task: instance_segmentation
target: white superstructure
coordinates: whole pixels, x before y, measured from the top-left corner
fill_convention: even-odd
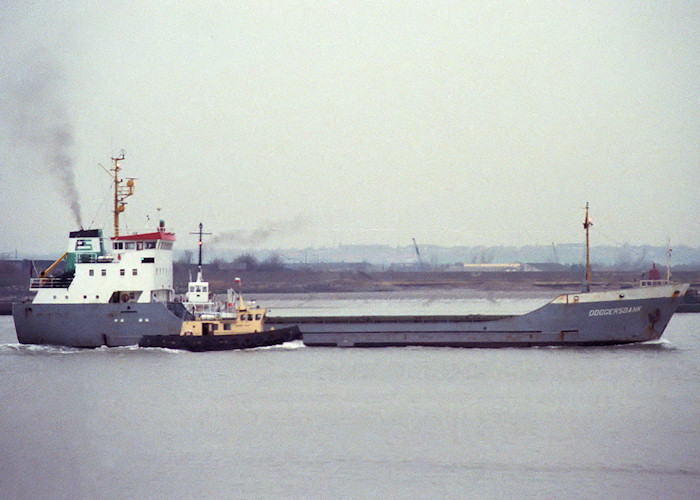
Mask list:
[[[121,235],[106,241],[99,229],[71,231],[68,251],[64,254],[66,271],[62,276],[33,278],[30,283],[30,289],[37,292],[34,303],[67,303],[168,302],[174,299],[172,249],[175,238],[174,234],[166,231],[162,221],[156,231]]]

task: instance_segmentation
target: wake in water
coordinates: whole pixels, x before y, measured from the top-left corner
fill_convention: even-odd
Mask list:
[[[40,356],[75,355],[93,353],[103,353],[109,355],[129,353],[152,353],[157,352],[169,354],[184,354],[190,351],[176,349],[156,347],[141,347],[137,345],[114,347],[103,346],[96,348],[77,348],[62,346],[40,345],[13,343],[0,344],[0,355],[21,355]],[[665,339],[642,343],[605,346],[586,347],[578,346],[534,346],[527,349],[562,350],[593,350],[601,352],[605,350],[671,351],[678,349],[673,343]],[[277,351],[294,350],[307,347],[302,340],[294,340],[282,344],[244,349],[231,349],[239,351],[279,350]],[[435,349],[431,347],[412,346],[404,348],[418,350]],[[513,347],[509,349],[520,350],[520,347]],[[227,351],[215,351],[219,352],[229,352]]]
[[[11,344],[0,344],[0,355],[5,354],[36,355],[51,355],[78,354],[85,350],[83,349],[61,346],[39,345],[13,343]]]
[[[306,347],[301,340],[295,340],[276,345],[259,347],[250,350],[293,350]]]
[[[63,346],[25,344],[15,343],[10,343],[6,344],[0,344],[0,355],[16,355],[39,356],[74,355],[84,355],[93,354],[114,355],[135,352],[148,352],[159,351],[171,353],[181,353],[182,351],[171,349],[160,349],[142,348],[136,345],[113,347],[103,346],[95,348],[79,348]]]

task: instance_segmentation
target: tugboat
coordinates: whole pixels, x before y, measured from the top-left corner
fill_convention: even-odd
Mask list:
[[[183,321],[179,334],[157,335],[145,335],[139,341],[139,347],[156,347],[187,350],[198,352],[205,351],[242,349],[276,345],[302,338],[296,324],[277,329],[264,327],[266,310],[253,304],[246,304],[240,291],[240,279],[236,278],[239,290],[237,294],[234,289],[228,289],[226,304],[214,300],[208,283],[202,279],[202,223],[199,227],[199,256],[196,280],[188,282],[188,288],[183,304],[188,312],[195,317]]]
[[[74,347],[123,346],[137,344],[143,336],[180,332],[183,321],[193,317],[182,304],[174,301],[172,256],[175,234],[167,231],[163,219],[155,229],[127,233],[120,228],[119,217],[126,207],[124,200],[134,193],[134,178],[120,179],[122,155],[113,159],[112,173],[114,189],[114,236],[110,239],[105,238],[101,229],[81,229],[70,232],[67,251],[42,273],[30,279],[30,290],[37,293],[31,302],[14,303],[12,310],[18,342],[25,344],[44,344]],[[63,260],[63,273],[57,276],[51,275]]]
[[[139,340],[139,347],[156,347],[178,349],[199,352],[206,351],[243,349],[276,345],[302,338],[299,329],[296,325],[287,326],[279,329],[272,328],[266,329],[264,325],[266,310],[260,307],[246,305],[241,294],[234,294],[232,289],[228,291],[229,301],[223,311],[211,312],[200,314],[195,319],[183,321],[180,333],[176,335],[146,335]],[[237,302],[234,295],[238,296]]]

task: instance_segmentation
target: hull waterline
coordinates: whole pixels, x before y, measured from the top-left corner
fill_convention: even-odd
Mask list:
[[[300,339],[301,335],[297,327],[289,327],[276,330],[271,330],[259,332],[227,335],[198,335],[194,336],[184,335],[150,335],[142,337],[139,341],[139,347],[155,347],[185,350],[196,352],[230,350],[245,349],[277,345],[294,340]]]

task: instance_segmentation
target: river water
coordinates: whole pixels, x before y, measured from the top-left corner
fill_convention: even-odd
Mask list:
[[[91,350],[17,345],[12,318],[0,316],[0,498],[596,498],[699,498],[700,485],[700,314],[675,314],[661,342],[621,347],[498,349],[408,348],[355,349],[305,348],[300,342],[244,351],[193,353],[159,349],[105,348]],[[384,294],[333,294],[258,296],[258,303],[272,308],[272,314],[442,314],[478,312],[522,312],[545,301],[547,296],[439,291]]]

